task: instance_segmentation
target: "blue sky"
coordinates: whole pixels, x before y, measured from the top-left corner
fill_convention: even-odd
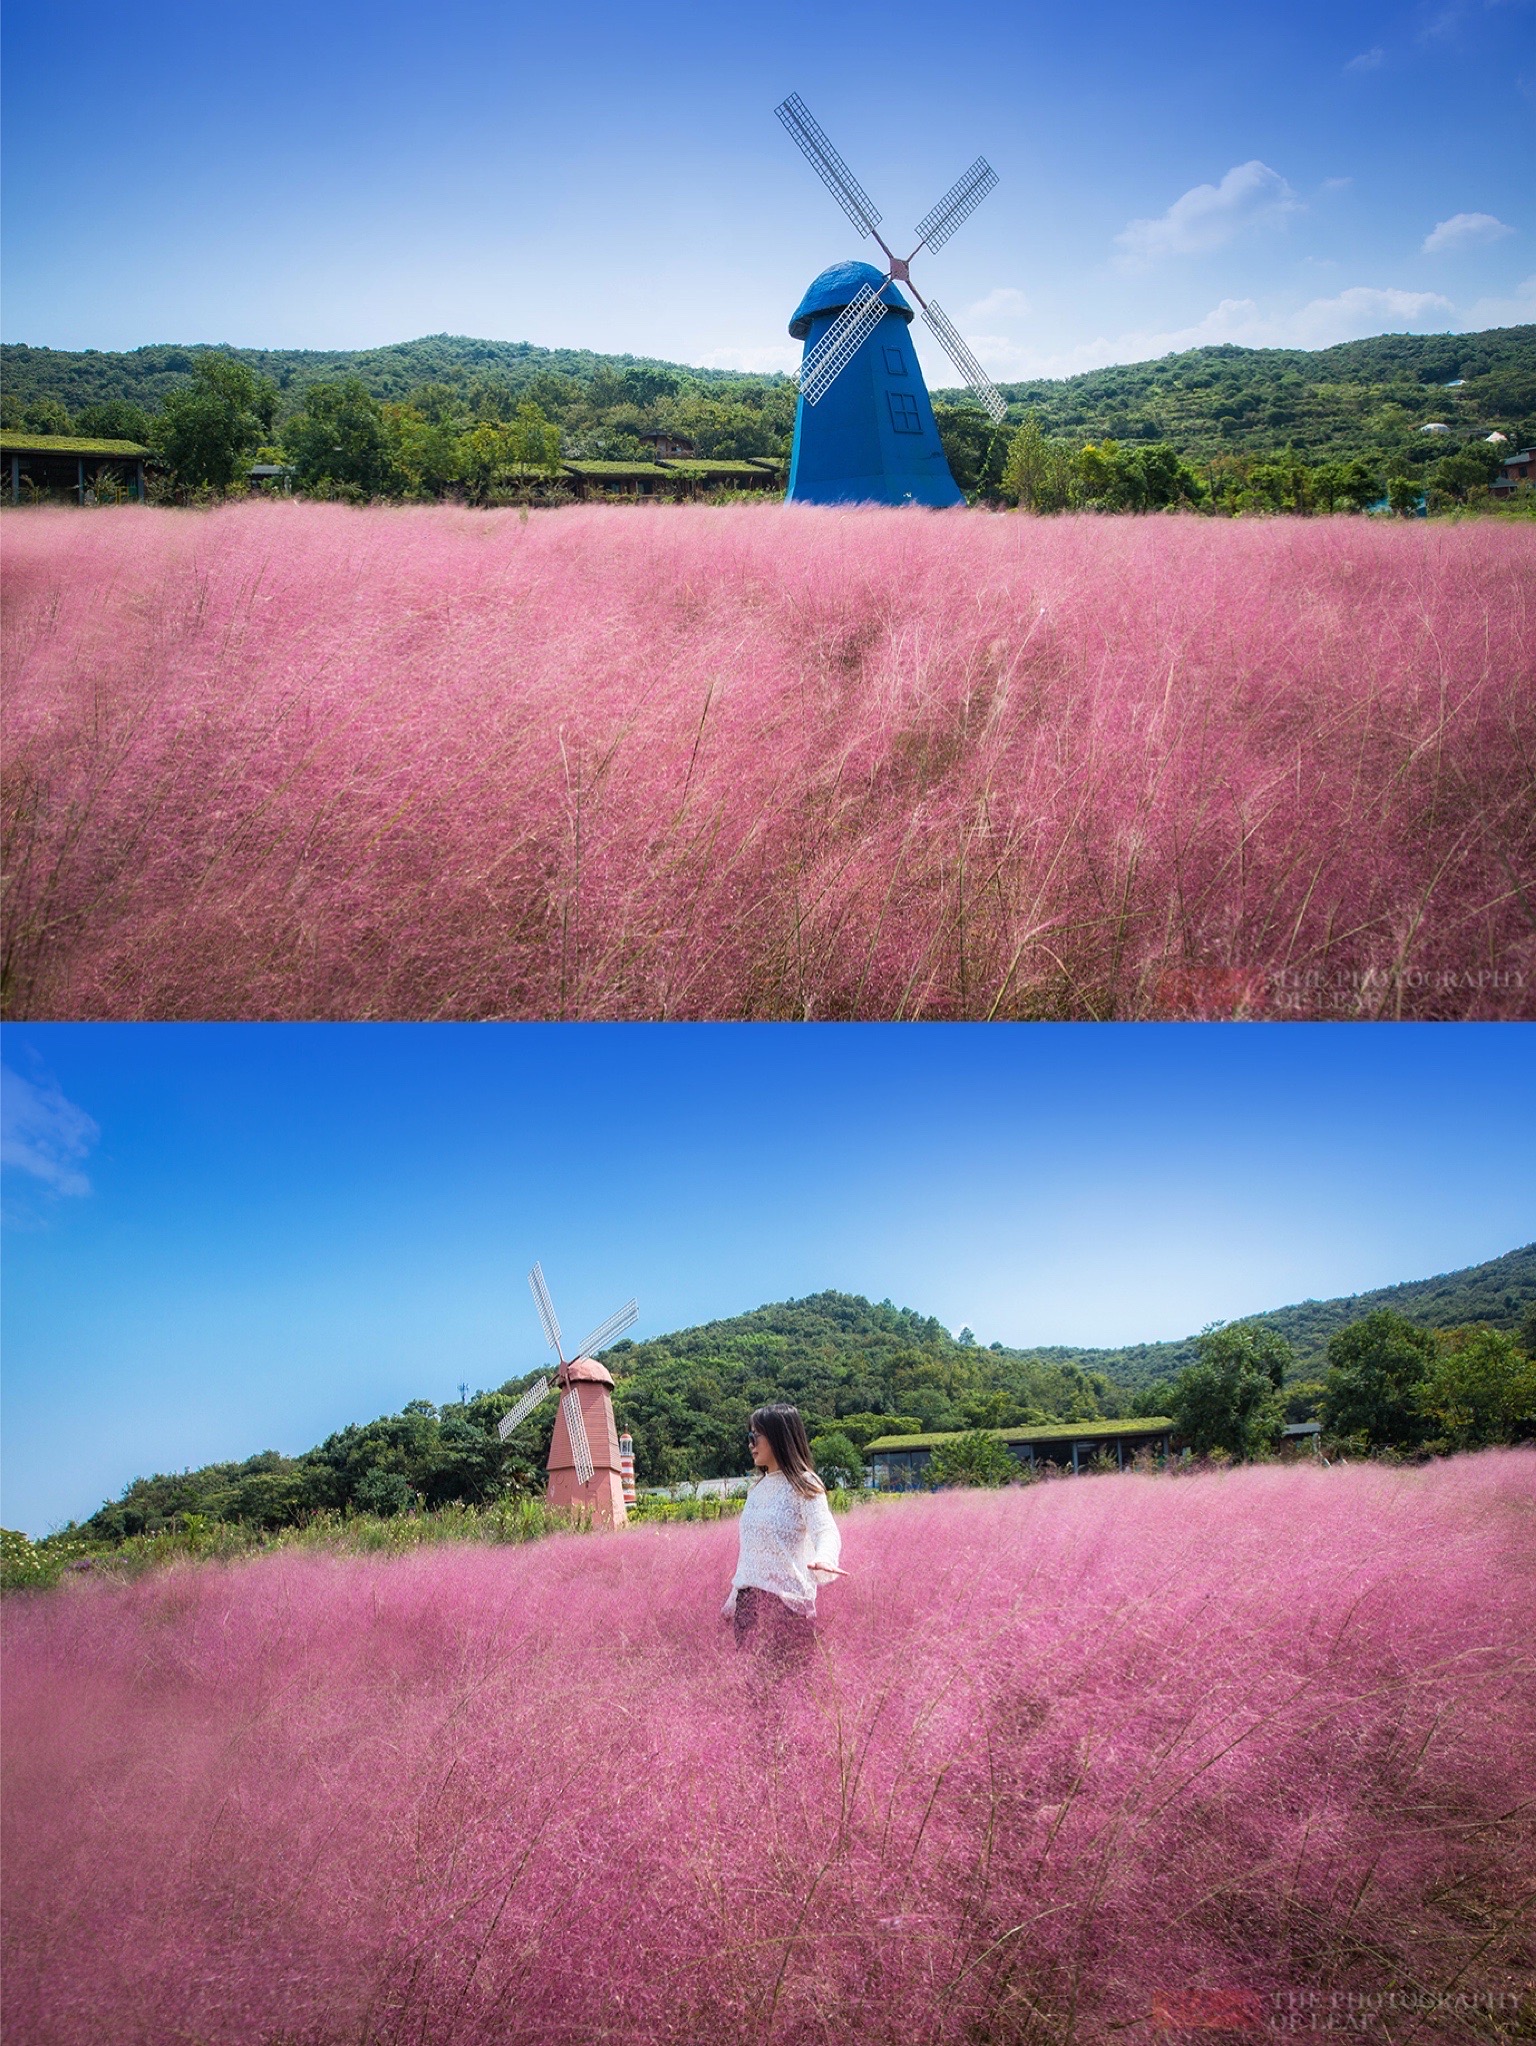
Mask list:
[[[524,1274],[540,1258],[564,1320],[578,1334],[633,1292],[643,1337],[829,1287],[892,1299],[1004,1343],[1158,1339],[1303,1298],[1342,1294],[1477,1263],[1536,1237],[1536,1030],[1525,1026],[12,1026],[6,1034],[4,1523],[34,1533],[89,1512],[138,1473],[310,1445],[336,1426],[534,1369],[544,1358]]]
[[[6,36],[5,338],[60,347],[127,348],[158,340],[352,348],[444,331],[750,368],[790,368],[799,355],[784,326],[810,275],[856,249],[856,237],[772,117],[773,104],[798,89],[898,233],[983,152],[1002,186],[916,278],[956,319],[994,375],[1057,374],[1208,342],[1316,346],[1375,331],[1469,329],[1536,319],[1536,11],[1531,0],[1296,0],[1261,7],[1220,0],[1088,0],[1070,8],[968,0],[946,8],[791,1],[769,10],[592,1],[579,12],[488,0],[442,0],[430,11],[398,0],[273,0],[256,10],[174,0],[9,0]]]

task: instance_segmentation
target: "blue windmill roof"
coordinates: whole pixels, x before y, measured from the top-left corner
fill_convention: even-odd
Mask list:
[[[863,284],[878,286],[885,280],[881,297],[884,303],[910,322],[914,316],[912,310],[893,281],[885,278],[885,273],[867,262],[845,261],[830,266],[811,283],[792,317],[788,331],[792,338],[803,339],[808,335],[813,318],[824,313],[840,311],[852,301]]]

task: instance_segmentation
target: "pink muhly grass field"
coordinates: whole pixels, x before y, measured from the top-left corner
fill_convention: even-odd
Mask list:
[[[290,1553],[235,1565],[185,1565],[130,1583],[87,1579],[9,1602],[7,2036],[21,2046],[534,2046],[534,2042],[761,2040],[837,2046],[1155,2038],[1212,2022],[1179,1998],[1222,1992],[1228,2030],[1282,2029],[1293,1997],[1379,1997],[1371,2036],[1394,2041],[1529,2037],[1536,1736],[1531,1614],[1536,1568],[1536,1455],[1501,1449],[1413,1468],[1272,1466],[1178,1479],[1128,1474],[869,1506],[845,1521],[847,1579],[823,1594],[821,1655],[804,1691],[754,1702],[718,1612],[734,1560],[734,1525],[653,1527],[498,1550],[465,1544],[386,1561]]]
[[[6,520],[7,998],[13,1016],[85,1018],[1132,1018],[1191,1015],[1491,1017],[1536,1014],[1536,623],[1531,532],[1487,523],[1012,517],[763,507],[491,513],[259,503],[210,512],[36,511]]]

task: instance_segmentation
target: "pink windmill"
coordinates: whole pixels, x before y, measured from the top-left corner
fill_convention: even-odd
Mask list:
[[[585,1509],[600,1523],[619,1526],[626,1520],[625,1488],[611,1395],[612,1377],[593,1354],[633,1324],[639,1312],[633,1299],[602,1322],[584,1340],[570,1361],[564,1355],[560,1325],[539,1263],[529,1273],[529,1283],[547,1341],[559,1361],[554,1384],[545,1376],[527,1390],[501,1420],[498,1431],[503,1441],[558,1385],[560,1403],[547,1463],[546,1502],[555,1507]]]

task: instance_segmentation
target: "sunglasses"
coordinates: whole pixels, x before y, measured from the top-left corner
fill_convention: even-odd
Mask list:
[[[754,1429],[748,1429],[747,1438],[750,1445],[756,1445],[761,1438],[759,1432]]]

